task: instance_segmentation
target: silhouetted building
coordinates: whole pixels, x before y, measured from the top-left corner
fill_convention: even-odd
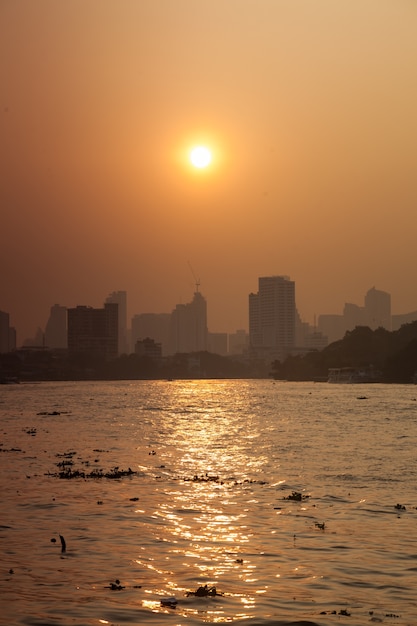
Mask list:
[[[320,350],[328,345],[328,338],[319,331],[313,326],[306,322],[303,322],[297,310],[296,311],[296,340],[297,354],[302,354],[308,351],[315,350]]]
[[[9,352],[14,351],[16,350],[17,346],[17,336],[16,329],[13,327],[9,327]]]
[[[67,308],[56,304],[50,308],[50,315],[45,328],[45,346],[51,349],[63,349],[67,348]]]
[[[249,335],[244,329],[240,329],[233,333],[228,334],[228,353],[231,355],[243,354],[248,351],[249,341]]]
[[[144,338],[146,339],[136,341],[135,346],[135,353],[140,356],[145,356],[150,358],[156,361],[160,361],[162,357],[162,349],[161,344],[156,342],[150,338]]]
[[[72,353],[84,353],[109,359],[117,357],[118,353],[118,303],[105,303],[104,308],[100,309],[84,306],[79,306],[68,309],[68,350]]]
[[[364,306],[362,307],[352,303],[345,303],[342,315],[320,315],[318,319],[318,330],[328,337],[329,343],[342,339],[347,331],[353,330],[356,326],[367,326],[374,330],[381,326],[390,331],[392,327],[391,308],[391,297],[389,293],[371,288],[366,294],[364,300]]]
[[[343,311],[344,324],[345,328],[345,332],[352,330],[356,327],[366,325],[365,319],[366,319],[364,308],[352,303],[345,303]]]
[[[228,352],[227,346],[227,342],[228,338],[227,333],[218,333],[208,332],[208,350],[209,352],[223,356],[226,356]]]
[[[170,327],[171,315],[168,313],[155,314],[157,313],[143,313],[133,316],[131,323],[131,334],[133,347],[135,346],[137,341],[146,338],[150,338],[161,344],[163,357],[170,353]]]
[[[277,359],[282,361],[295,348],[295,329],[296,317],[295,294],[295,283],[285,276],[271,276],[269,277],[259,277],[258,282],[258,293],[249,295],[249,337],[251,358],[262,359],[269,361]]]
[[[45,335],[42,329],[43,328],[38,327],[37,329],[34,337],[26,338],[23,343],[23,347],[34,348],[44,348],[45,346]]]
[[[10,352],[10,333],[9,318],[9,314],[0,310],[0,353],[6,353]]]
[[[346,323],[343,315],[331,314],[325,314],[323,315],[319,315],[318,320],[318,331],[320,332],[328,338],[328,342],[332,343],[342,338],[346,331]]]
[[[119,354],[127,354],[129,351],[127,339],[127,291],[114,291],[106,298],[105,303],[114,303],[118,304],[118,350]]]
[[[378,290],[373,287],[369,290],[365,296],[365,307],[366,325],[375,330],[380,327],[390,330],[392,325],[391,320],[391,297],[389,293]]]
[[[194,294],[192,302],[187,304],[178,304],[171,314],[171,329],[170,340],[172,354],[179,353],[188,353],[193,352],[206,351],[208,346],[207,313],[207,304],[205,299],[199,291],[197,285],[197,290]]]

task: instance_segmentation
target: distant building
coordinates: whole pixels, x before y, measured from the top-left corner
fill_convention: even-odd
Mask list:
[[[17,336],[16,329],[13,327],[9,327],[9,352],[14,351],[16,350],[17,346]]]
[[[295,331],[296,317],[295,294],[295,283],[285,276],[270,276],[258,278],[258,292],[249,294],[249,338],[251,358],[269,361],[277,359],[281,361],[292,352],[295,347]]]
[[[43,328],[38,327],[37,329],[34,337],[26,338],[23,342],[23,347],[34,348],[45,348],[45,335],[42,329]]]
[[[156,342],[150,338],[144,338],[146,339],[136,341],[135,346],[135,353],[139,356],[145,356],[150,358],[156,361],[160,361],[162,357],[162,349],[161,344]]]
[[[67,308],[56,304],[50,308],[50,315],[45,328],[45,346],[51,349],[63,349],[67,348]]]
[[[346,323],[344,319],[343,315],[331,314],[326,314],[318,316],[318,332],[320,332],[328,338],[328,342],[332,343],[342,338],[346,331]]]
[[[127,354],[129,350],[127,338],[127,291],[114,291],[106,298],[105,303],[113,303],[118,304],[118,350],[119,354]]]
[[[308,323],[302,321],[297,310],[296,311],[296,349],[297,354],[302,354],[308,351],[315,350],[321,350],[328,345],[328,338],[315,328]]]
[[[108,359],[117,357],[118,353],[118,303],[105,303],[104,308],[98,309],[85,306],[79,306],[68,309],[68,350],[72,353],[83,353],[98,356]]]
[[[392,326],[391,313],[391,295],[386,292],[378,290],[373,287],[369,290],[365,296],[365,303],[364,310],[365,308],[366,325],[375,330],[380,327],[390,330]]]
[[[208,350],[209,352],[223,356],[226,356],[228,352],[228,337],[227,333],[218,333],[208,332]]]
[[[366,325],[366,317],[364,308],[352,303],[345,303],[343,311],[344,324],[345,328],[345,332],[352,330],[356,327]]]
[[[198,286],[191,303],[185,304],[178,304],[171,314],[170,343],[170,350],[171,354],[207,351],[208,343],[207,314],[207,304],[205,299],[199,291]]]
[[[0,353],[6,353],[10,352],[10,333],[9,318],[9,314],[0,310]]]
[[[249,335],[244,329],[240,329],[233,333],[228,334],[228,354],[233,355],[243,354],[248,351],[249,341]]]
[[[342,339],[347,331],[353,330],[357,326],[367,326],[374,330],[381,326],[390,331],[392,327],[391,306],[391,297],[389,293],[371,288],[366,294],[364,300],[364,306],[360,306],[352,303],[345,303],[342,315],[320,315],[318,319],[318,331],[327,336],[330,343]]]
[[[171,315],[168,313],[163,313],[159,314],[155,313],[141,313],[133,316],[131,323],[131,335],[133,347],[138,340],[142,340],[149,337],[161,345],[163,357],[170,353],[170,333]]]

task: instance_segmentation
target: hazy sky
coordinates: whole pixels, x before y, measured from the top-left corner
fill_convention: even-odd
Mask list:
[[[363,304],[364,293],[373,286],[391,293],[394,314],[416,310],[417,224],[417,0],[0,0],[0,309],[9,312],[20,342],[46,323],[51,304],[101,306],[111,290],[128,291],[129,313],[170,312],[178,302],[190,302],[195,287],[191,266],[208,301],[209,330],[230,331],[247,326],[249,292],[257,290],[257,276],[284,274],[296,282],[296,302],[303,320],[313,322],[314,313],[341,313],[345,301]],[[195,143],[206,143],[213,151],[213,163],[204,171],[193,170],[187,160],[187,150]]]

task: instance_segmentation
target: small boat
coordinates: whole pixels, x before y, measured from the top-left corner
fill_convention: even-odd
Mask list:
[[[328,377],[327,382],[332,383],[353,384],[378,382],[380,377],[380,373],[372,367],[367,368],[345,367],[339,368],[330,368],[328,371]]]

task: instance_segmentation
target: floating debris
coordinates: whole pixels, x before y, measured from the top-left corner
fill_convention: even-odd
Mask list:
[[[56,457],[67,458],[71,458],[75,455],[77,454],[76,451],[71,450],[63,453],[58,453],[55,455]]]
[[[121,585],[121,583],[119,579],[116,579],[115,582],[110,582],[108,586],[106,588],[117,591],[125,589],[125,587]]]
[[[254,484],[263,485],[268,484],[267,481],[251,479],[245,479],[242,481],[238,481],[233,478],[222,479],[217,475],[211,475],[207,473],[200,475],[195,475],[191,477],[179,477],[179,479],[188,482],[193,482],[204,483],[213,482],[218,484],[223,485],[227,482],[231,483],[235,486],[249,484]]]
[[[223,596],[223,593],[217,591],[215,586],[209,586],[206,584],[203,586],[198,587],[196,591],[194,592],[187,592],[186,595],[189,596],[206,597]]]
[[[396,511],[397,510],[401,510],[405,511],[406,509],[407,508],[403,505],[397,503],[395,506]]]
[[[297,501],[303,501],[309,498],[311,496],[304,494],[303,494],[300,492],[293,491],[291,495],[282,497],[284,500]]]
[[[325,523],[326,522],[321,523],[317,522],[315,522],[315,527],[317,527],[319,529],[324,531],[326,526]]]
[[[64,537],[61,535],[59,535],[59,536],[61,543],[61,553],[65,553],[66,551],[66,543]]]
[[[210,475],[207,473],[204,475],[199,476],[194,474],[193,478],[184,478],[184,481],[201,482],[214,482],[218,483],[220,480],[218,475]]]
[[[161,607],[165,607],[174,609],[176,608],[178,603],[177,599],[174,596],[170,597],[162,598],[160,602],[161,603]]]
[[[322,611],[321,610],[320,615],[334,615],[351,616],[351,612],[350,614],[346,609],[341,609],[338,614],[336,610],[328,611]],[[369,613],[372,614],[372,612]]]
[[[74,479],[78,478],[87,479],[99,479],[103,478],[112,479],[119,479],[128,476],[132,476],[138,473],[134,471],[129,467],[127,470],[120,469],[118,466],[106,472],[101,469],[96,469],[88,473],[76,469],[76,471],[67,466],[73,464],[66,463],[61,471],[55,474],[47,473],[46,475],[60,478],[61,479]],[[61,463],[56,465],[61,466]]]

